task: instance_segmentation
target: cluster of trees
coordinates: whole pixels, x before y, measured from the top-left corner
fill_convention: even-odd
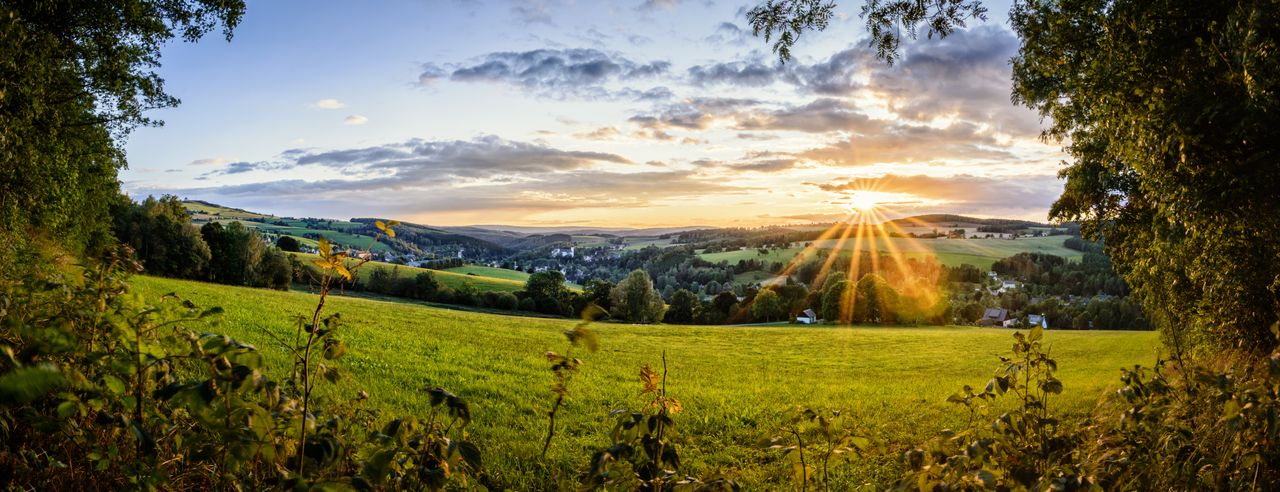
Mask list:
[[[1080,262],[1069,262],[1058,256],[1039,253],[1029,253],[1025,252],[996,261],[991,269],[1003,277],[1018,279],[1024,283],[1024,289],[1038,295],[1063,295],[1090,296],[1101,294],[1112,296],[1126,296],[1129,290],[1123,279],[1114,273],[1110,257],[1095,253],[1085,253]]]
[[[224,225],[212,221],[199,228],[195,227],[181,201],[169,194],[160,198],[149,197],[136,203],[126,196],[118,194],[109,206],[114,236],[120,243],[130,245],[147,273],[178,278],[205,280],[224,284],[250,286],[287,290],[294,275],[294,265],[280,249],[270,247],[264,238],[238,221]]]

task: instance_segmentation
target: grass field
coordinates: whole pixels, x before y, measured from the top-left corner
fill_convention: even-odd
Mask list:
[[[259,222],[242,222],[245,226],[274,234],[294,236],[300,238],[305,234],[317,234],[340,246],[361,249],[367,248],[373,239],[371,236],[328,230],[316,229],[294,226],[284,226]],[[383,242],[374,243],[373,251],[381,253],[392,249]],[[231,222],[228,220],[219,220],[219,222]]]
[[[1023,252],[1034,252],[1051,254],[1074,260],[1082,257],[1082,253],[1062,246],[1066,236],[1051,236],[1011,240],[1003,239],[924,239],[879,237],[874,241],[864,240],[861,245],[862,251],[899,252],[908,257],[925,257],[934,254],[940,263],[952,267],[967,263],[986,270],[997,260]],[[787,262],[804,248],[790,248],[773,251],[761,256],[756,249],[723,252],[700,255],[705,259],[712,262],[727,261],[732,265],[742,259],[759,259],[768,262]],[[839,243],[838,238],[813,242],[819,249],[834,249]],[[843,250],[853,250],[854,240],[850,237],[843,245]]]
[[[465,275],[470,274],[487,277],[518,281],[523,283],[527,280],[530,274],[521,271],[477,265],[466,265],[461,267],[446,269],[446,272],[456,273]]]
[[[864,432],[883,444],[883,450],[832,471],[839,491],[870,482],[882,489],[899,473],[895,456],[946,428],[962,424],[963,412],[943,400],[963,384],[985,385],[997,363],[995,355],[1009,350],[1011,330],[966,328],[704,327],[598,324],[602,350],[596,353],[575,352],[586,364],[570,385],[571,397],[559,413],[557,437],[545,462],[539,456],[552,400],[546,351],[565,351],[564,332],[574,322],[445,310],[409,304],[340,297],[331,300],[326,311],[342,313],[342,336],[351,349],[339,365],[348,374],[338,386],[325,386],[321,396],[347,401],[361,388],[373,395],[369,403],[387,415],[426,414],[430,403],[423,389],[443,385],[469,400],[475,419],[469,431],[483,449],[485,462],[513,490],[567,489],[592,452],[608,444],[610,410],[641,406],[636,372],[643,363],[659,367],[664,350],[668,359],[668,393],[683,402],[684,411],[674,416],[679,433],[675,439],[687,473],[708,476],[717,471],[741,482],[747,490],[790,489],[790,467],[764,441],[779,432],[780,413],[797,405],[842,409],[860,423]],[[152,299],[173,291],[203,306],[221,305],[227,312],[215,329],[259,346],[273,368],[285,368],[285,350],[273,347],[267,332],[285,336],[295,330],[294,318],[314,307],[315,295],[135,276],[132,287]],[[1047,336],[1067,391],[1050,405],[1080,414],[1118,385],[1119,367],[1153,363],[1157,337],[1153,332],[1051,332]]]
[[[423,272],[430,272],[440,284],[456,289],[462,286],[464,282],[469,282],[479,291],[514,292],[524,288],[524,281],[507,278],[494,277],[478,274],[474,275],[448,270],[435,270],[378,262],[369,262],[356,273],[361,280],[365,280],[377,269],[391,270],[398,269],[398,275],[402,277],[412,277]],[[307,263],[319,256],[305,253],[291,253]],[[504,272],[511,272],[510,270],[492,269]]]

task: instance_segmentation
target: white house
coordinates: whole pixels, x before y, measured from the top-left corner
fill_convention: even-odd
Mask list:
[[[802,324],[813,324],[818,322],[818,318],[816,313],[810,309],[805,309],[800,316],[796,317],[796,322]]]
[[[1007,280],[1002,281],[1001,286],[997,291],[997,293],[1002,293],[1011,290],[1019,288],[1017,281]]]
[[[1042,314],[1030,314],[1027,318],[1027,325],[1032,327],[1037,326],[1041,326],[1039,327],[1048,329],[1047,322],[1047,318]]]

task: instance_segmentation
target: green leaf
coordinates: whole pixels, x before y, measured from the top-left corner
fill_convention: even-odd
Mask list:
[[[114,394],[119,395],[125,393],[126,387],[124,382],[112,375],[106,375],[102,377],[102,382],[105,387]]]
[[[75,414],[78,410],[78,404],[74,401],[65,401],[57,406],[57,415],[61,418],[68,418]]]
[[[458,452],[466,463],[473,469],[478,470],[482,469],[482,459],[480,450],[478,446],[468,441],[463,441],[458,444]]]
[[[1044,334],[1044,331],[1041,327],[1037,326],[1032,328],[1027,339],[1031,342],[1038,341],[1042,339]]]
[[[49,365],[19,368],[0,376],[0,403],[14,403],[18,404],[27,403],[37,399],[49,392],[66,384],[66,379],[56,367]]]

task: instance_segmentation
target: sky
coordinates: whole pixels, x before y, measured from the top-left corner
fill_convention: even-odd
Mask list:
[[[165,125],[134,130],[127,142],[129,169],[120,174],[125,190],[135,197],[165,193],[283,216],[339,218],[378,216],[434,225],[501,224],[532,226],[752,226],[830,221],[847,215],[850,207],[876,203],[887,217],[939,212],[1045,221],[1048,207],[1062,191],[1060,145],[1040,140],[1041,118],[1010,100],[1010,63],[1019,42],[1005,24],[1008,3],[991,2],[991,20],[973,23],[949,37],[905,42],[900,61],[889,67],[868,48],[858,2],[844,1],[827,31],[804,34],[785,65],[748,28],[745,13],[756,1],[696,0],[536,0],[522,1],[468,0],[346,2],[252,1],[229,43],[215,32],[198,43],[173,42],[164,48],[158,72],[182,105],[150,113]]]

